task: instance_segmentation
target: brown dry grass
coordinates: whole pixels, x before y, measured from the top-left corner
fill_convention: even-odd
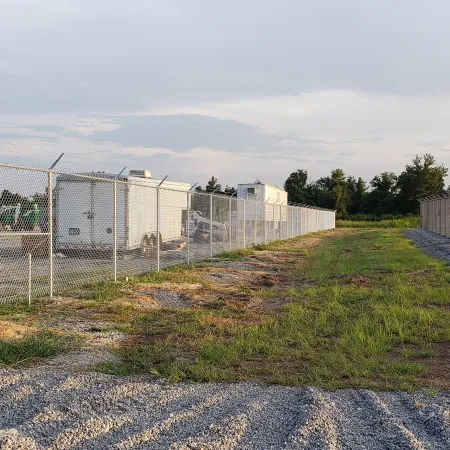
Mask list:
[[[0,340],[7,341],[9,342],[22,340],[26,335],[36,330],[36,328],[32,326],[19,323],[8,320],[9,321],[0,320]]]

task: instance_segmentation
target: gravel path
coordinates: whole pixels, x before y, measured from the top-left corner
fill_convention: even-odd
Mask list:
[[[431,256],[445,261],[450,263],[450,238],[442,236],[436,233],[422,229],[411,229],[405,231],[406,236],[415,243],[415,245]]]
[[[450,392],[431,397],[421,393],[415,394],[350,390],[328,392],[314,388],[307,389],[249,384],[191,384],[169,385],[146,378],[135,377],[121,378],[92,373],[72,373],[40,368],[22,370],[0,371],[0,449],[6,449],[173,449],[363,449],[448,449],[450,441]]]

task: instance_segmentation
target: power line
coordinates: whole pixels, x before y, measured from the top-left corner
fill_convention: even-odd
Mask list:
[[[26,153],[20,152],[16,150],[12,150],[7,148],[1,148],[0,146],[0,150],[2,150],[9,153],[16,154],[29,157],[29,158],[34,159],[32,158],[44,160],[48,162],[49,160],[50,159],[42,156],[35,155],[31,155]],[[72,164],[79,166],[86,166],[86,164],[79,163],[71,161],[66,161],[67,163]]]
[[[105,164],[105,162],[94,160],[92,159],[79,156],[70,154],[71,153],[66,153],[65,156],[69,156],[68,157],[77,159],[84,160],[91,162],[93,162],[101,164]]]
[[[32,155],[24,153],[14,150],[4,148],[0,148],[2,150],[10,153],[17,154],[30,157],[32,158],[36,158],[46,160],[48,161],[48,158],[42,157],[43,156]],[[0,142],[2,142],[1,140]]]
[[[6,144],[7,145],[11,145],[17,147],[40,151],[46,153],[53,154],[56,152],[52,151],[44,150],[32,147],[14,143],[6,141],[1,141],[0,139],[0,143]]]

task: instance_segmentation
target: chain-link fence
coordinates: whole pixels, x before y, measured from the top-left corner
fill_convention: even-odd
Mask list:
[[[421,228],[440,234],[444,236],[450,237],[450,197],[447,195],[439,195],[441,196],[436,196],[420,199],[420,206]]]
[[[299,206],[273,204],[227,196],[194,192],[189,184],[155,180],[135,176],[121,177],[105,174],[68,174],[55,171],[0,164],[0,303],[22,299],[55,294],[96,281],[113,280],[149,273],[174,264],[195,262],[221,253],[280,239],[286,239],[316,231],[335,228],[335,211]]]

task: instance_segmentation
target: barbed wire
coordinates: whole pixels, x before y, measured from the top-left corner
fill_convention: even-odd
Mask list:
[[[9,145],[16,147],[37,151],[57,156],[59,152],[55,151],[44,150],[36,147],[14,143],[7,141],[0,140],[0,144]],[[109,163],[107,161],[103,161],[95,160],[91,158],[88,158],[84,156],[75,155],[70,152],[64,152],[64,158],[68,158],[87,161],[88,162],[104,165]],[[30,156],[41,159],[47,159],[43,157],[35,155],[31,155],[8,149],[4,150],[14,153],[20,154],[26,156]],[[88,167],[87,164],[84,164],[71,161],[65,161],[68,163]]]

